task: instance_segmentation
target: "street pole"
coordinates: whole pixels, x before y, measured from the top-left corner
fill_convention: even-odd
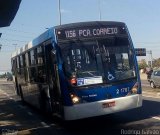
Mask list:
[[[1,50],[2,45],[0,43],[0,52]],[[0,33],[0,39],[2,34],[3,33]]]
[[[0,43],[0,52],[1,50],[2,45]]]
[[[152,55],[152,51],[150,50],[151,62],[151,69],[153,66],[153,60]]]
[[[150,67],[151,66],[152,69],[153,65],[153,59],[152,54],[152,50],[147,51],[148,54],[150,54],[151,63]]]
[[[59,19],[59,25],[61,25],[61,4],[60,0],[58,0],[58,7]]]
[[[99,4],[98,3],[99,7],[99,19],[101,22],[101,0],[98,0]]]

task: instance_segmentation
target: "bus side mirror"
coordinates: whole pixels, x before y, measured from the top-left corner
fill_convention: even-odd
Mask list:
[[[56,50],[53,49],[51,52],[52,59],[53,63],[56,63],[57,61]]]

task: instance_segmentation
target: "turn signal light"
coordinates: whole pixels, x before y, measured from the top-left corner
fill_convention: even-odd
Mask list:
[[[139,84],[140,83],[136,82],[131,91],[132,91],[133,94],[137,94],[138,90]]]

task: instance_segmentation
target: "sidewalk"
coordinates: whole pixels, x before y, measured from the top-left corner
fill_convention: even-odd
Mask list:
[[[142,95],[145,97],[148,97],[160,99],[160,92],[156,93],[158,92],[145,91],[142,91]]]
[[[140,73],[140,76],[141,80],[147,80],[147,75],[144,73]]]

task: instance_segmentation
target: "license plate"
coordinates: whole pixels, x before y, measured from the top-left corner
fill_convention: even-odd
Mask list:
[[[102,103],[102,107],[105,108],[107,108],[115,106],[115,101],[111,101],[113,102],[108,102]]]

